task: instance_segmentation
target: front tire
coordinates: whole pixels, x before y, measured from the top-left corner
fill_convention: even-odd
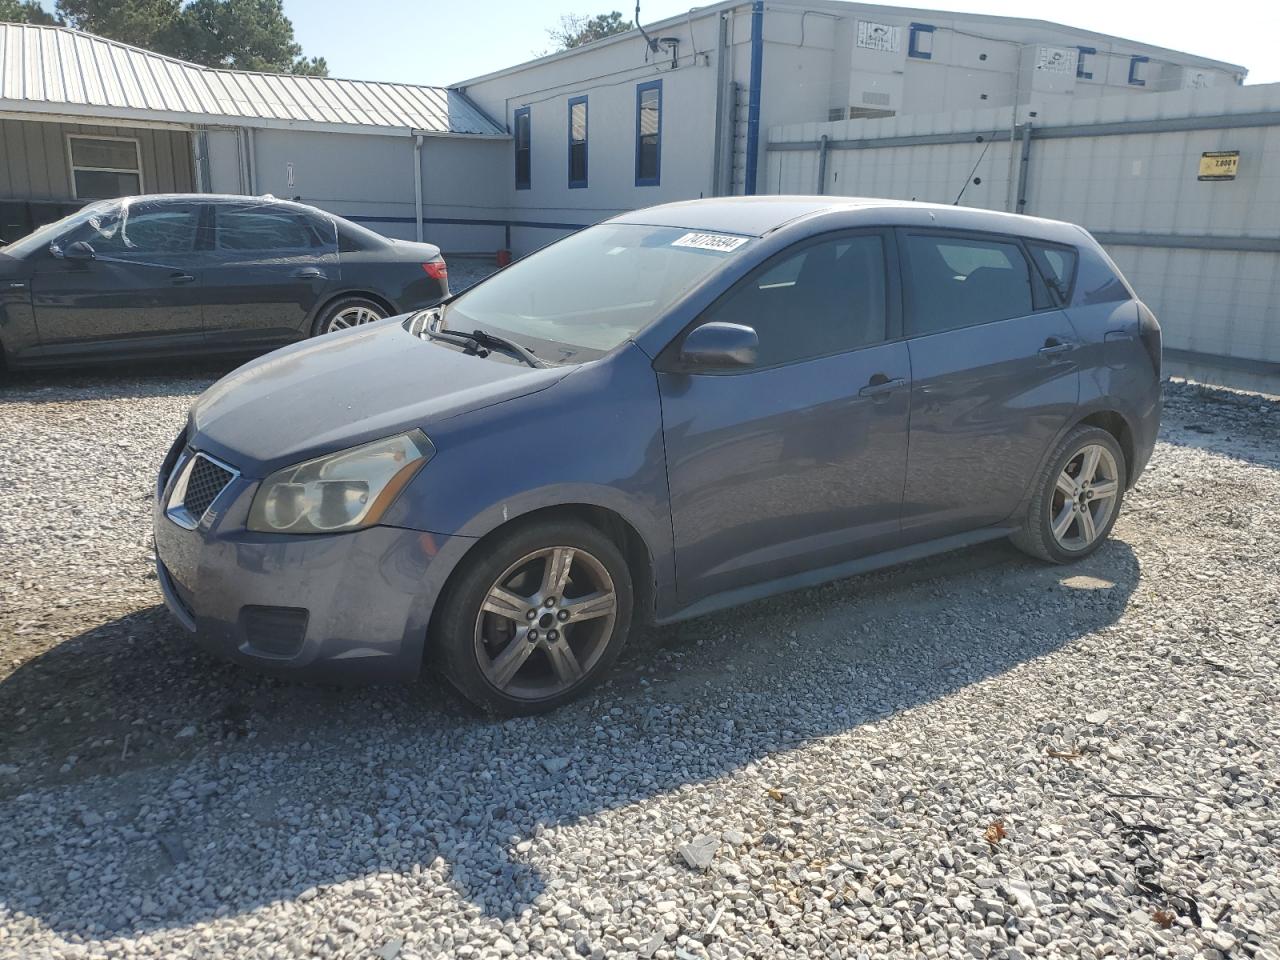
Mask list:
[[[433,630],[432,645],[445,676],[466,698],[488,713],[508,716],[544,713],[576,698],[592,687],[616,660],[626,641],[631,626],[633,593],[630,571],[618,546],[598,529],[577,520],[546,520],[519,527],[482,546],[448,586]]]
[[[1119,444],[1111,434],[1099,428],[1081,425],[1070,431],[1047,461],[1035,483],[1034,493],[1022,527],[1010,538],[1019,549],[1037,558],[1054,563],[1067,563],[1082,559],[1097,550],[1109,535],[1119,513],[1127,481],[1126,462]]]
[[[312,334],[318,336],[369,323],[382,319],[389,315],[387,311],[382,305],[363,297],[342,297],[325,307],[314,323]]]

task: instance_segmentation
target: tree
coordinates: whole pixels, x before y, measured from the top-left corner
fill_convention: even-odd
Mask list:
[[[151,0],[56,0],[59,17],[74,28],[203,65],[221,68],[327,76],[328,68],[324,58],[303,56],[302,48],[294,39],[293,24],[284,14],[281,0]],[[1,5],[16,0],[0,0]]]
[[[578,47],[590,42],[628,31],[631,27],[630,22],[624,20],[620,12],[615,11],[590,17],[574,14],[563,15],[560,19],[560,27],[546,31],[551,39],[558,44],[558,50],[566,50]]]
[[[37,0],[0,0],[0,22],[26,23],[33,24],[52,25],[57,22],[56,17],[44,10]]]

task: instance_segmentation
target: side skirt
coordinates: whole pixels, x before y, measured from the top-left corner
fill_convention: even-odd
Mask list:
[[[652,622],[660,626],[698,617],[779,594],[807,588],[1005,537],[1015,531],[1015,526],[1000,525],[971,531],[875,554],[841,563],[711,595],[665,616],[659,616]]]

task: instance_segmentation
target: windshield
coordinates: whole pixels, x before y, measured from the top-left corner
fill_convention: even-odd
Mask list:
[[[665,310],[701,280],[745,248],[749,238],[669,227],[610,223],[590,227],[517,262],[449,303],[443,325],[457,332],[490,331],[530,346],[546,360],[568,360],[581,350],[598,353],[612,349],[661,316]],[[556,346],[560,356],[541,348],[541,341]]]
[[[65,234],[87,222],[92,218],[104,216],[114,205],[114,201],[100,201],[88,205],[80,210],[61,219],[37,228],[35,231],[5,246],[0,246],[0,253],[15,257],[23,257],[44,247]]]

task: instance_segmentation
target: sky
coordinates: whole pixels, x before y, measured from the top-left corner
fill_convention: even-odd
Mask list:
[[[527,60],[552,49],[546,30],[556,26],[564,13],[594,14],[619,9],[629,20],[635,4],[630,0],[550,0],[469,0],[463,3],[432,0],[285,0],[285,10],[307,55],[326,57],[332,77],[446,85]],[[1235,0],[1218,8],[1201,0],[1083,0],[1049,2],[1045,0],[922,0],[919,7],[1050,20],[1246,66],[1250,83],[1280,82],[1280,4],[1275,0]],[[647,23],[686,12],[691,0],[641,0],[641,21]],[[1206,15],[1220,9],[1222,17]]]

